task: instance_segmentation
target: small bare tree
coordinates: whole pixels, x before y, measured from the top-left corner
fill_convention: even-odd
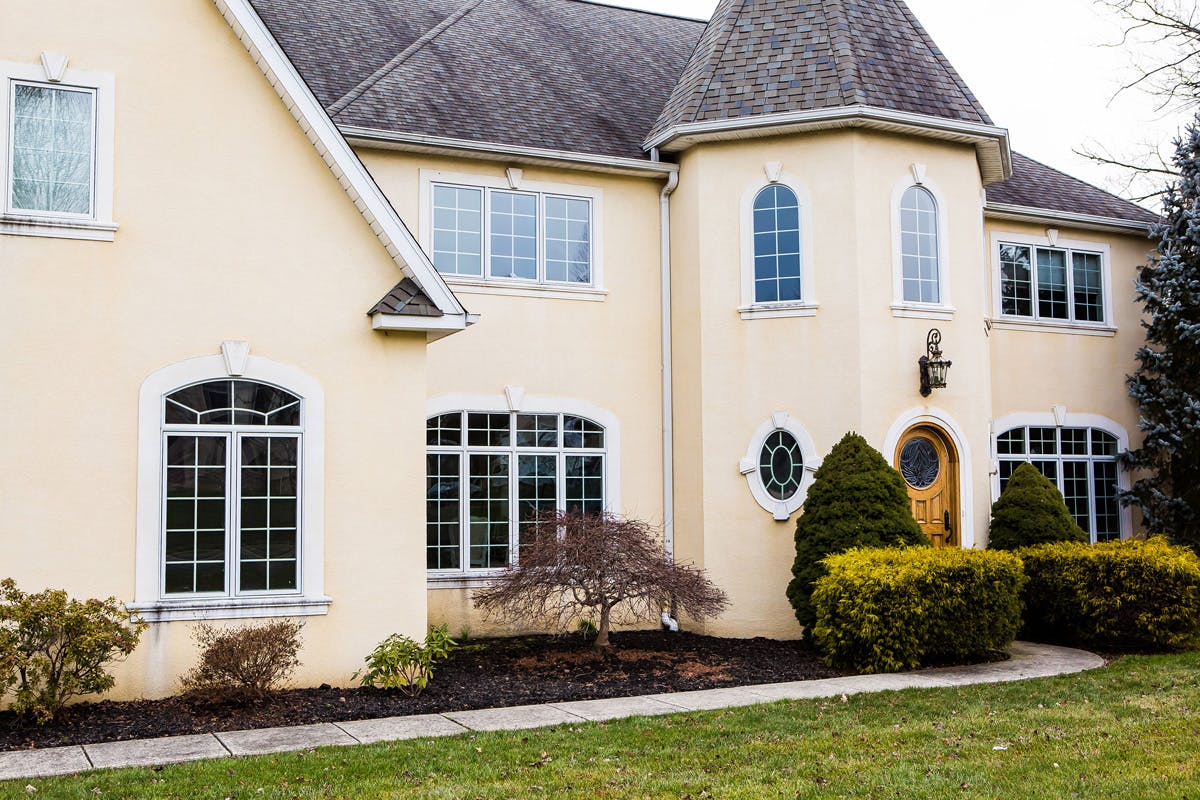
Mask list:
[[[645,522],[620,518],[611,514],[595,515],[561,514],[541,517],[524,530],[518,560],[490,586],[474,593],[474,604],[492,618],[511,623],[540,623],[565,632],[587,614],[598,617],[595,647],[608,647],[610,626],[654,619],[662,610],[677,605],[695,621],[719,616],[728,605],[727,596],[698,569],[669,562],[662,546],[660,532]]]

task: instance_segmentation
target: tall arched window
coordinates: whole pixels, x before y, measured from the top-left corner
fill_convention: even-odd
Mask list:
[[[205,381],[175,390],[162,398],[162,501],[161,593],[164,598],[197,595],[240,596],[300,592],[301,484],[300,473],[303,439],[304,400],[282,388],[256,381],[231,378]]]
[[[903,193],[900,210],[900,222],[903,300],[907,302],[937,304],[943,302],[940,281],[940,248],[938,224],[938,209],[933,194],[921,186],[911,186]]]
[[[754,303],[793,302],[802,300],[800,220],[800,210],[797,195],[791,188],[780,184],[770,184],[756,195],[753,206]]]

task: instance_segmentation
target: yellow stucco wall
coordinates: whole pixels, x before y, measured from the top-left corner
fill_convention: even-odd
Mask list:
[[[0,510],[0,574],[14,577],[23,588],[65,587],[74,595],[133,599],[138,393],[145,376],[166,365],[217,351],[223,340],[246,339],[253,354],[296,367],[319,380],[326,395],[325,590],[334,599],[328,615],[308,618],[298,683],[345,682],[372,645],[393,630],[422,635],[426,624],[425,593],[403,590],[423,583],[424,512],[423,485],[410,469],[396,470],[397,454],[422,452],[426,349],[424,334],[386,336],[372,331],[365,311],[400,279],[400,272],[209,0],[134,0],[103,4],[50,0],[31,6],[6,0],[0,4],[0,60],[37,63],[41,50],[63,51],[74,68],[113,73],[116,81],[115,221],[121,226],[113,244],[0,235],[0,311],[7,355],[0,362]],[[195,654],[184,622],[155,625],[120,672],[113,698],[170,693]]]

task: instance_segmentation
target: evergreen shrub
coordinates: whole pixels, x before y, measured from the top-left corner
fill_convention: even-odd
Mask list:
[[[854,549],[825,559],[828,574],[818,581],[812,599],[817,618],[813,633],[815,641],[830,665],[868,673],[901,671],[938,663],[964,663],[1010,645],[1021,625],[1021,591],[1025,578],[1020,559],[1015,554],[983,550],[915,548]]]
[[[1024,463],[1017,467],[1009,480],[1003,493],[993,505],[988,547],[999,550],[1014,550],[1022,547],[1055,542],[1088,542],[1087,535],[1072,518],[1058,489],[1030,463]]]
[[[808,631],[817,620],[810,597],[817,581],[827,572],[822,561],[826,556],[857,547],[930,545],[912,515],[911,504],[903,478],[863,437],[851,431],[834,447],[817,470],[795,529],[796,555],[787,594],[799,621]]]
[[[1180,649],[1200,643],[1200,557],[1187,547],[1169,545],[1163,537],[1089,545],[1069,543],[1047,544],[1018,551],[1029,579],[1025,589],[1026,611],[1022,637],[1041,642],[1118,650],[1154,651]]]

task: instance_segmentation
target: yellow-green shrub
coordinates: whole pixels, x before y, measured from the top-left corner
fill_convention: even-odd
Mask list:
[[[1158,537],[1145,541],[1128,541],[1089,545],[1066,543],[1041,545],[1019,550],[1029,581],[1025,589],[1027,611],[1022,636],[1038,641],[1112,649],[1160,650],[1186,647],[1200,641],[1200,559],[1190,548],[1170,546],[1165,539]]]
[[[1025,581],[1020,558],[1000,551],[916,548],[853,549],[824,559],[827,574],[818,581],[812,597],[817,619],[813,634],[828,663],[866,673],[900,671],[934,663],[961,662],[1010,645],[1021,623],[1021,589]]]

